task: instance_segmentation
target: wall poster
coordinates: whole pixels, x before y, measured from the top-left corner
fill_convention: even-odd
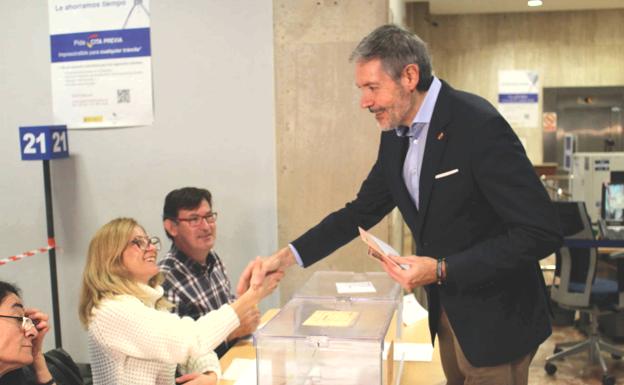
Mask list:
[[[53,111],[55,122],[73,128],[92,128],[148,125],[153,122],[153,105],[151,59],[149,0],[48,0],[51,55],[51,68]]]
[[[513,128],[532,128],[539,127],[539,106],[538,102],[540,86],[539,74],[535,71],[525,70],[500,70],[498,76],[498,107],[499,111],[505,118]]]

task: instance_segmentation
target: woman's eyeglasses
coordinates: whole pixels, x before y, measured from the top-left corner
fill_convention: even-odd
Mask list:
[[[17,320],[20,322],[21,328],[23,331],[27,331],[34,327],[34,323],[30,318],[23,316],[18,316],[0,315],[1,318],[9,318]]]
[[[130,241],[130,243],[135,245],[139,247],[142,251],[147,251],[147,250],[151,244],[152,245],[157,249],[155,250],[160,250],[161,246],[160,240],[158,237],[154,236],[152,237],[137,237]]]

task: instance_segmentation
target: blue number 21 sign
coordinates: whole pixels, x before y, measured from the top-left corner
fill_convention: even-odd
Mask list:
[[[20,135],[21,160],[46,160],[69,157],[69,153],[68,138],[66,126],[55,125],[57,126],[39,126],[19,127]]]

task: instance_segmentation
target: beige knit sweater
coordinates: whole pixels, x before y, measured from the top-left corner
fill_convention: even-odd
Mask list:
[[[181,318],[177,315],[155,309],[154,304],[163,294],[163,287],[152,288],[143,284],[143,288],[149,296],[150,300],[147,305],[132,295],[120,295],[102,302],[98,308],[93,310],[93,317],[88,329],[89,352],[93,374],[93,385],[174,385],[176,364],[180,364],[181,370],[186,373],[213,371],[220,377],[221,373],[218,359],[213,350],[240,324],[237,315],[229,305],[224,305],[219,309],[208,313],[196,321],[188,317]]]

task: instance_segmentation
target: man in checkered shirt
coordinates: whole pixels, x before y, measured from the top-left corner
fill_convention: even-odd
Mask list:
[[[182,316],[189,316],[195,319],[234,300],[230,282],[223,264],[221,260],[213,249],[216,238],[216,225],[217,213],[212,211],[212,198],[209,190],[191,187],[186,187],[169,192],[165,199],[163,214],[164,227],[167,235],[172,241],[172,246],[164,259],[158,263],[165,278],[163,285],[167,299],[175,305],[175,311]],[[251,334],[257,328],[260,318],[259,310],[255,308],[240,319],[241,325],[229,335],[225,341],[215,350],[220,358],[240,337]]]

